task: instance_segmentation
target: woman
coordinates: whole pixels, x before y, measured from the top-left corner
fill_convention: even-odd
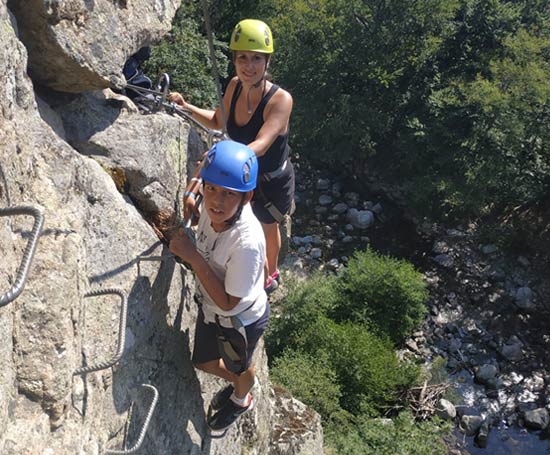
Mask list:
[[[267,73],[273,49],[273,41],[271,31],[264,22],[253,19],[244,19],[236,25],[231,36],[230,45],[236,76],[229,82],[223,100],[224,112],[228,113],[227,122],[227,132],[231,139],[248,145],[257,156],[259,167],[258,185],[253,197],[252,206],[254,213],[261,223],[265,235],[267,252],[265,286],[266,292],[270,293],[277,288],[279,279],[278,260],[281,244],[279,226],[286,214],[290,213],[293,206],[295,180],[293,166],[289,159],[290,148],[288,144],[289,121],[294,101],[289,93],[268,80]],[[214,110],[203,109],[186,102],[180,93],[175,92],[170,94],[170,100],[189,110],[194,118],[210,129],[223,129],[223,122],[221,108]]]

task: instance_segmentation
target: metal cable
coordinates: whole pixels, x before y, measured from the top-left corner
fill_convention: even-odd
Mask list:
[[[136,443],[132,448],[125,450],[110,449],[106,449],[105,454],[111,454],[115,455],[124,454],[131,454],[136,452],[140,447],[143,442],[145,435],[157,403],[159,395],[157,390],[154,386],[147,384],[142,384],[143,387],[149,388],[153,391],[154,395],[147,415],[143,426],[138,439]]]
[[[219,75],[217,67],[217,64],[213,42],[213,38],[208,11],[207,0],[202,0],[203,12],[208,39],[209,48],[211,61],[216,84],[218,99],[219,104],[222,118],[222,133],[227,134],[226,124],[226,119],[223,100]],[[209,144],[209,149],[211,146]]]
[[[0,208],[0,217],[4,216],[21,215],[32,215],[35,220],[28,243],[23,254],[23,258],[20,266],[17,272],[15,282],[7,293],[0,295],[0,307],[4,306],[16,299],[22,291],[25,285],[27,279],[30,266],[36,250],[37,244],[44,222],[44,216],[41,208],[30,206],[15,206],[17,207]]]
[[[143,97],[136,101],[137,103],[144,104],[151,104],[156,109],[164,108],[165,111],[171,114],[174,113],[188,121],[198,128],[205,132],[208,135],[209,149],[214,141],[212,140],[217,138],[222,139],[228,139],[227,134],[223,131],[209,129],[192,117],[191,112],[172,102],[163,101],[164,92],[157,90],[148,89],[130,84],[126,84],[124,88],[129,88],[141,94]],[[154,96],[154,99],[146,98],[147,94]]]
[[[120,296],[121,300],[121,307],[119,328],[117,353],[115,355],[111,360],[94,364],[84,367],[79,368],[72,374],[74,375],[96,371],[108,368],[112,366],[120,360],[124,352],[125,344],[125,338],[127,315],[127,296],[124,290],[116,288],[110,288],[106,289],[100,289],[87,292],[83,297],[89,297],[110,294],[116,294]]]

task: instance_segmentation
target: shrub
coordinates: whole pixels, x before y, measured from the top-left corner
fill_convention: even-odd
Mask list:
[[[339,425],[329,425],[325,430],[325,439],[328,454],[349,455],[444,455],[448,453],[443,438],[449,431],[449,425],[440,426],[440,421],[417,423],[409,412],[404,412],[390,421],[382,419],[364,418],[359,418],[356,426],[350,427],[343,427]]]
[[[396,402],[399,392],[412,384],[418,376],[418,368],[399,362],[390,341],[374,335],[363,325],[348,323],[339,324],[325,317],[321,317],[298,336],[294,338],[298,344],[293,348],[306,352],[314,358],[327,359],[331,367],[336,373],[342,396],[340,402],[342,408],[354,414],[365,413],[371,414],[385,410]]]
[[[324,317],[330,309],[334,307],[337,297],[336,290],[335,277],[318,274],[313,276],[306,282],[291,281],[287,282],[289,289],[288,295],[280,304],[281,313],[279,317],[272,316],[266,336],[266,345],[271,358],[282,354],[287,347],[294,348],[299,344],[297,340],[303,332],[308,330],[308,327],[316,325],[319,318]]]
[[[324,420],[341,410],[339,403],[341,393],[336,374],[327,359],[315,358],[304,352],[287,350],[274,361],[270,373],[272,381],[288,389],[292,395],[320,413]]]
[[[411,264],[405,261],[378,254],[368,248],[366,251],[357,252],[339,276],[337,281],[339,298],[337,305],[333,310],[332,316],[337,320],[347,320],[366,324],[374,331],[384,336],[389,336],[395,344],[403,340],[414,328],[420,324],[426,312],[426,302],[429,295],[421,273],[417,272]]]

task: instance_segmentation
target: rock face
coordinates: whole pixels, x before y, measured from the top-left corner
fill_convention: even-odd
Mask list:
[[[10,0],[8,6],[16,17],[18,25],[20,38],[28,49],[29,57],[29,70],[35,82],[59,91],[75,93],[122,84],[121,69],[126,59],[141,47],[152,42],[170,29],[172,19],[181,0],[93,0],[76,0],[54,1],[32,0],[28,1]]]
[[[0,451],[3,455],[60,454],[98,454],[110,449],[132,448],[139,438],[154,393],[146,385],[156,388],[159,397],[139,453],[268,454],[277,443],[273,429],[278,423],[277,402],[269,382],[265,352],[260,345],[255,359],[260,385],[254,392],[256,407],[220,440],[209,439],[204,422],[207,404],[223,383],[194,370],[190,360],[197,309],[192,298],[195,284],[192,274],[171,260],[157,262],[141,260],[142,256],[161,255],[167,251],[146,221],[143,214],[173,205],[177,187],[185,183],[188,157],[204,150],[187,125],[162,113],[142,117],[132,105],[106,91],[65,96],[44,89],[39,100],[26,73],[27,52],[18,38],[5,0],[0,0],[0,87],[0,207],[30,205],[43,208],[45,222],[23,291],[16,299],[0,308]],[[24,2],[10,2],[18,18],[18,32],[34,54],[43,53],[43,58],[32,61],[32,75],[41,74],[40,83],[68,91],[79,91],[81,86],[70,78],[88,72],[85,87],[100,86],[120,67],[127,50],[139,46],[130,26],[115,13],[125,8],[128,19],[140,15],[140,24],[151,23],[150,36],[159,31],[161,21],[171,18],[176,2],[97,1],[93,2]],[[32,225],[30,216],[0,217],[0,295],[4,295],[14,284]],[[110,360],[117,350],[121,300],[115,295],[84,297],[88,291],[114,287],[125,291],[129,297],[123,356],[115,366],[85,374],[74,374],[76,369]],[[297,434],[289,454],[298,453],[312,446],[312,439],[322,446],[320,422],[312,418],[310,428]],[[120,62],[106,62],[99,50],[108,37]],[[297,415],[316,416],[309,409],[294,407]],[[66,53],[45,55],[53,48],[64,48]],[[112,169],[122,169],[123,186]],[[92,29],[98,47],[89,44]],[[77,106],[89,106],[86,116]]]

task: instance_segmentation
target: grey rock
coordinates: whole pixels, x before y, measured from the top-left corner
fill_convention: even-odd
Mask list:
[[[501,355],[506,359],[510,361],[518,361],[522,360],[524,356],[521,343],[515,343],[513,344],[507,344],[503,345],[500,351]]]
[[[545,408],[540,408],[525,412],[524,417],[526,427],[536,430],[543,430],[547,428],[550,424],[550,416],[548,410]]]
[[[535,309],[535,304],[533,301],[533,291],[528,287],[521,287],[516,290],[515,296],[515,302],[518,307],[523,310],[529,311]]]
[[[316,189],[321,191],[325,191],[329,189],[330,187],[330,181],[327,179],[319,179],[316,184]]]
[[[433,249],[432,247],[432,252],[437,255],[447,253],[450,249],[447,243],[444,241],[439,240],[439,241],[434,242]]]
[[[437,263],[446,268],[452,268],[454,265],[454,261],[452,257],[450,255],[446,254],[438,254],[434,259]]]
[[[63,121],[67,139],[79,152],[92,157],[111,173],[132,199],[142,211],[152,213],[165,209],[172,209],[175,205],[177,189],[185,186],[187,174],[191,170],[187,168],[188,157],[192,163],[205,147],[196,137],[195,133],[179,118],[166,114],[143,115],[130,111],[125,107],[124,100],[116,99],[110,91],[89,93],[73,97],[69,103],[58,106],[52,103],[52,107],[59,113]]]
[[[530,265],[530,261],[524,256],[518,256],[517,261],[518,259],[518,263],[524,267],[528,267]]]
[[[486,244],[488,245],[483,245],[481,249],[482,253],[486,255],[490,255],[495,253],[498,251],[498,247],[496,245],[492,244]]]
[[[321,206],[325,206],[331,204],[333,200],[333,198],[329,195],[322,195],[319,197],[319,201],[318,201]]]
[[[322,256],[322,250],[319,248],[312,248],[310,252],[310,254],[311,258],[316,259],[320,259]]]
[[[478,432],[475,437],[476,444],[481,448],[486,448],[487,446],[488,441],[488,437],[490,429],[489,423],[486,419],[482,424],[479,429]]]
[[[475,373],[475,377],[476,381],[482,384],[486,384],[495,378],[498,372],[498,368],[494,365],[490,364],[485,364],[478,368]]]
[[[370,210],[376,214],[376,215],[380,215],[383,211],[383,208],[381,204],[380,203],[376,203]]]
[[[467,436],[474,436],[480,428],[483,423],[483,417],[476,415],[463,415],[460,421],[460,430]]]
[[[121,86],[124,82],[122,75],[122,68],[127,58],[141,47],[158,39],[170,30],[172,20],[181,0],[160,0],[153,2],[146,0],[127,1],[97,0],[90,2],[80,1],[46,2],[34,0],[30,2],[10,2],[10,9],[17,20],[20,38],[27,48],[29,57],[29,71],[37,82],[58,91],[75,93],[105,88],[111,85]]]
[[[347,212],[348,208],[348,205],[342,202],[341,202],[337,204],[332,208],[332,211],[338,214],[342,214]]]
[[[367,210],[358,210],[353,208],[347,211],[347,218],[350,223],[356,228],[361,229],[365,229],[371,226],[374,222],[374,216],[372,212]]]

